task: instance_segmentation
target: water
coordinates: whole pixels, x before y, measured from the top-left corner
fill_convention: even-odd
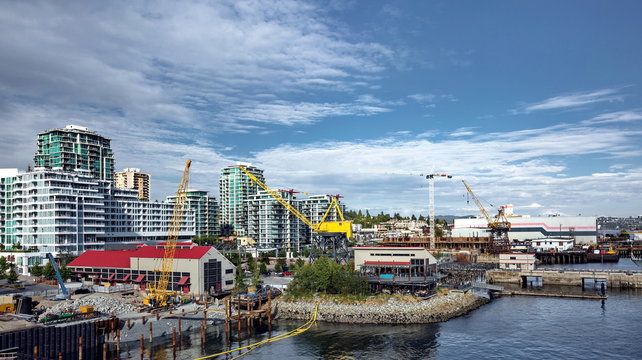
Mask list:
[[[611,270],[642,270],[642,268],[638,266],[629,258],[620,258],[618,262],[591,263],[579,264],[563,264],[541,265],[537,268],[548,269],[588,269]]]
[[[244,359],[441,359],[578,359],[642,359],[642,290],[619,291],[610,289],[608,301],[517,296],[500,298],[466,315],[443,323],[401,326],[341,324],[319,323],[304,334],[260,347],[248,354]],[[164,343],[155,342],[151,359],[193,359],[225,350],[223,326],[212,326],[208,334],[208,343],[201,349],[198,331],[183,338],[183,350],[172,353],[170,339],[166,338]],[[248,345],[270,337],[266,328],[240,340],[233,338],[229,348]],[[304,321],[276,321],[271,336],[278,335],[302,325]],[[139,360],[138,343],[132,343],[129,356]],[[580,288],[565,287],[569,290],[583,292]],[[123,350],[120,357],[126,358],[128,354]]]

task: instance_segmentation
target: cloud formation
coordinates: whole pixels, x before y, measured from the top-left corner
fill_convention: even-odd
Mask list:
[[[518,109],[511,111],[515,114],[525,114],[537,111],[545,110],[560,109],[573,108],[594,103],[605,102],[622,101],[624,95],[620,94],[620,89],[608,88],[585,93],[577,93],[566,95],[552,97],[537,103],[528,104]]]

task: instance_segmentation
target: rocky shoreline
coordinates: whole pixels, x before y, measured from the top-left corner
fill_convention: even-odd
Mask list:
[[[320,303],[317,321],[345,323],[405,324],[416,323],[429,323],[446,321],[452,318],[463,315],[489,302],[490,300],[469,292],[464,294],[454,293],[441,296],[437,296],[425,301],[410,303],[391,302],[386,304],[378,305],[367,304],[349,305],[330,303]],[[317,303],[300,301],[292,302],[276,301],[276,318],[306,320],[310,318]]]

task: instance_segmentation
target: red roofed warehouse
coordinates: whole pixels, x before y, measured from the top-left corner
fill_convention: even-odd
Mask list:
[[[117,284],[130,283],[139,286],[142,290],[146,289],[149,283],[159,280],[160,273],[156,270],[160,269],[164,251],[163,242],[157,246],[141,246],[137,248],[124,250],[86,251],[67,265],[74,275],[96,283],[104,283]],[[196,246],[189,243],[177,245],[173,265],[173,271],[170,277],[169,289],[187,294],[201,295],[207,293],[211,295],[230,293],[234,285],[235,266],[217,250],[210,246]]]

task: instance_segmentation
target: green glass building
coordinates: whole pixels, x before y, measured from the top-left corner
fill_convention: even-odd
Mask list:
[[[221,168],[219,183],[220,197],[220,203],[219,222],[221,226],[221,235],[228,235],[234,231],[238,236],[246,236],[248,232],[248,210],[246,201],[248,197],[257,193],[260,188],[253,181],[244,174],[237,165]],[[243,166],[258,179],[264,182],[263,170],[257,168],[249,164],[238,163]]]
[[[54,129],[39,133],[37,142],[38,148],[34,158],[35,166],[66,171],[88,170],[92,177],[100,180],[113,181],[114,173],[114,158],[110,143],[110,139],[91,131],[87,127],[69,125],[62,129]]]

